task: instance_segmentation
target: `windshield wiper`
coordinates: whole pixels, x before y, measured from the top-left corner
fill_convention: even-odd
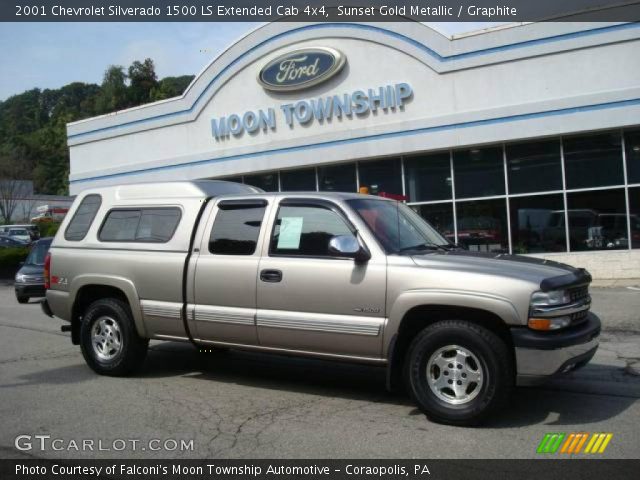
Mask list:
[[[460,250],[463,248],[460,246],[455,244],[449,243],[445,244],[439,245],[438,246],[448,251],[453,250]]]
[[[447,249],[440,245],[427,243],[423,243],[425,244],[420,244],[407,247],[400,248],[397,253],[402,253],[413,250],[417,251],[428,250],[440,250],[447,251]]]

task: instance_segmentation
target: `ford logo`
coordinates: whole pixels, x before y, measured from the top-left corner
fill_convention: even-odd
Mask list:
[[[337,74],[344,66],[346,59],[342,53],[335,49],[323,47],[317,47],[292,51],[271,61],[259,72],[258,80],[265,89],[273,91],[292,91],[311,87],[327,80]]]

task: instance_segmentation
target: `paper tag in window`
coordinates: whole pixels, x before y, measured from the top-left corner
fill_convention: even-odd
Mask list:
[[[299,249],[303,225],[303,217],[282,217],[277,246],[278,249]]]

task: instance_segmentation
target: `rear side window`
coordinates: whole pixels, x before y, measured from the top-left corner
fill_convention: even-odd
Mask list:
[[[212,229],[209,242],[209,250],[211,254],[228,255],[251,255],[255,252],[266,206],[266,201],[252,202],[242,201],[221,202],[218,206],[218,211]]]
[[[101,196],[96,194],[91,194],[84,197],[65,231],[64,238],[69,241],[80,241],[85,237],[95,217],[97,212],[101,205]]]
[[[166,243],[172,238],[181,217],[181,211],[177,208],[144,208],[142,209],[114,209],[108,212],[99,234],[99,240],[107,242],[130,242],[153,243]]]

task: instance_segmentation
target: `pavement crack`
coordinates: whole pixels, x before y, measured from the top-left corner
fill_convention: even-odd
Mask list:
[[[31,331],[65,337],[69,337],[69,335],[61,332],[57,332],[44,329],[35,328],[12,324],[0,323],[0,327],[12,328],[17,329]]]

